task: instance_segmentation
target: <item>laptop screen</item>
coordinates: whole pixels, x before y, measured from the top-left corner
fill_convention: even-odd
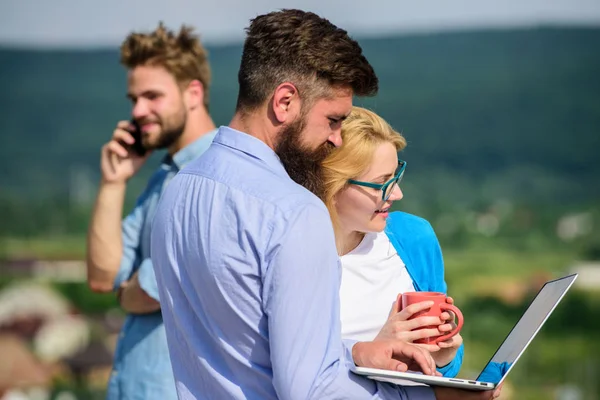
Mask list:
[[[533,339],[551,313],[575,280],[578,274],[574,274],[559,279],[547,282],[539,292],[530,305],[483,370],[477,379],[478,381],[499,384],[507,374]]]

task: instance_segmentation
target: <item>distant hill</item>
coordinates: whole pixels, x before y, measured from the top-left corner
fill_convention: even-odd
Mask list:
[[[598,199],[600,190],[600,29],[548,28],[542,29],[469,32],[359,40],[380,78],[381,90],[376,98],[356,101],[377,111],[408,138],[409,146],[403,155],[408,162],[406,181],[407,201],[475,201],[499,197],[527,201],[573,203]],[[44,51],[0,49],[0,99],[2,143],[0,147],[0,192],[24,199],[64,196],[72,185],[96,185],[99,147],[108,139],[117,120],[128,118],[130,109],[125,96],[125,72],[119,64],[117,50],[71,51]],[[211,110],[217,124],[227,124],[234,109],[241,45],[209,48],[214,75],[211,100]],[[135,180],[141,186],[143,178]]]

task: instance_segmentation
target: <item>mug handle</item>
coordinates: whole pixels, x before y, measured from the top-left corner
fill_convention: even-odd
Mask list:
[[[451,311],[455,314],[457,321],[457,326],[451,331],[441,336],[436,337],[433,341],[433,343],[436,343],[447,340],[457,334],[462,328],[464,321],[463,316],[461,312],[456,306],[446,303],[439,304],[442,311]]]

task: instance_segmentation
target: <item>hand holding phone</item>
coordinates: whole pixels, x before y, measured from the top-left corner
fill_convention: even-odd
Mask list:
[[[140,129],[135,122],[128,120],[118,122],[110,141],[103,146],[101,152],[101,168],[103,181],[108,183],[115,182],[125,182],[137,172],[146,161],[150,152],[149,149],[145,149],[142,143],[142,137]]]

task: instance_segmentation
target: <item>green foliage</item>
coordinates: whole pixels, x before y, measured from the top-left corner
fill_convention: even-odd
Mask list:
[[[93,293],[88,287],[86,283],[68,282],[70,283],[54,283],[52,286],[73,304],[76,305],[78,311],[87,315],[99,315],[112,309],[116,309],[120,307],[114,294]]]
[[[583,201],[597,198],[600,192],[597,176],[600,172],[596,154],[600,138],[600,82],[597,78],[600,62],[596,46],[600,39],[600,29],[562,28],[454,33],[359,40],[380,78],[380,94],[372,99],[357,99],[358,103],[372,107],[406,135],[409,145],[404,156],[410,163],[405,182],[414,186],[413,201],[420,202],[447,199],[460,202],[507,197],[517,200],[540,200],[558,203]],[[116,121],[129,118],[130,107],[125,97],[125,72],[119,64],[117,50],[83,51],[43,51],[0,49],[0,80],[4,93],[0,100],[3,117],[0,121],[4,144],[0,149],[0,184],[3,190],[27,195],[26,200],[67,195],[74,171],[85,170],[97,179],[99,148],[110,136]],[[242,46],[209,48],[214,75],[211,97],[211,112],[217,124],[227,124],[233,112],[237,91],[236,75]]]
[[[357,99],[357,103],[373,108],[407,137],[409,144],[403,157],[410,162],[403,186],[405,197],[398,207],[432,219],[452,209],[459,213],[503,200],[515,204],[530,204],[525,213],[545,207],[555,211],[596,201],[600,196],[600,167],[596,154],[600,144],[600,81],[596,78],[600,65],[600,53],[594,50],[600,39],[600,29],[559,28],[436,34],[359,40],[380,77],[380,94],[373,99]],[[60,235],[85,233],[98,178],[99,148],[110,136],[116,121],[129,118],[130,107],[125,97],[125,71],[118,63],[118,50],[74,51],[45,51],[0,49],[0,82],[5,94],[0,99],[3,116],[0,120],[3,144],[0,148],[0,235],[33,236],[40,233]],[[211,93],[211,112],[217,125],[228,123],[233,111],[237,94],[237,71],[242,46],[210,47],[214,75]],[[131,205],[162,155],[156,153],[129,186],[127,202]],[[468,232],[462,229],[440,238],[457,246],[468,245]],[[519,228],[518,218],[513,228],[526,232],[527,226]],[[593,258],[597,254],[593,246],[588,251]]]
[[[81,235],[72,236],[60,235],[51,235],[45,236],[39,231],[35,237],[16,238],[14,237],[4,237],[0,236],[0,260],[5,259],[24,259],[37,258],[49,260],[61,260],[84,259],[85,255],[85,244],[86,238]]]

